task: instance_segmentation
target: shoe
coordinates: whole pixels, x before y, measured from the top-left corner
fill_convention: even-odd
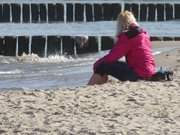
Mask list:
[[[157,71],[150,79],[150,81],[172,81],[173,79],[173,75],[174,75],[173,71],[167,70],[159,70],[161,71]]]
[[[174,75],[173,71],[166,71],[165,73],[167,82],[168,81],[172,81],[173,79],[173,75]]]

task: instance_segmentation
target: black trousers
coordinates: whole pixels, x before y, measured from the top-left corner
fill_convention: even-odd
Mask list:
[[[121,62],[117,61],[115,62],[110,64],[106,63],[100,63],[100,66],[99,64],[95,71],[96,74],[105,75],[110,75],[122,81],[128,81],[126,80],[132,81],[136,81],[140,79],[140,77],[130,68],[126,62]]]

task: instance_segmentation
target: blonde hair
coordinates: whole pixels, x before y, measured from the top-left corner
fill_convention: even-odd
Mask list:
[[[138,24],[135,17],[134,16],[132,12],[128,11],[124,11],[120,12],[117,18],[117,34],[122,33],[120,32],[127,31],[128,30],[131,24],[133,24],[138,25]]]

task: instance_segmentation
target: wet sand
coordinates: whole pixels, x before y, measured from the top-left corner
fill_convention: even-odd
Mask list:
[[[5,135],[15,135],[13,134],[22,135],[89,135],[180,135],[180,57],[180,49],[161,54],[161,55],[156,56],[156,62],[158,66],[160,65],[167,66],[173,69],[175,73],[174,80],[167,82],[152,82],[148,81],[128,82],[130,81],[122,82],[112,79],[107,84],[101,85],[79,87],[62,89],[62,88],[46,90],[47,91],[39,90],[12,90],[0,91],[0,134]]]

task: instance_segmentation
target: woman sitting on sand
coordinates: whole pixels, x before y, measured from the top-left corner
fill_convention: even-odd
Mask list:
[[[118,21],[117,19],[118,24],[117,31],[118,29],[117,36],[117,41],[111,51],[106,55],[102,58],[95,62],[94,67],[94,73],[89,81],[88,85],[101,84],[106,83],[108,79],[108,75],[110,75],[122,81],[126,81],[127,80],[132,81],[136,81],[139,79],[143,79],[147,80],[151,78],[156,72],[155,65],[155,61],[153,57],[150,38],[146,31],[145,31],[141,28],[140,27],[132,13],[128,11],[122,11],[118,16]],[[126,60],[126,62],[118,61],[121,57],[125,56]]]

